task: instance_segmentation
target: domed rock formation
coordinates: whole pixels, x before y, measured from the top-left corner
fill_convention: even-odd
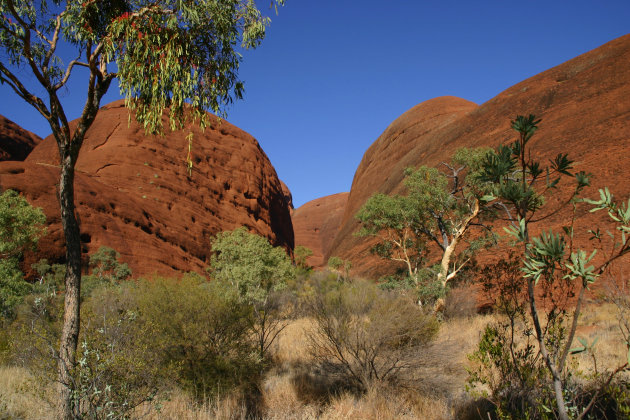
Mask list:
[[[23,161],[37,144],[41,142],[40,137],[24,129],[12,121],[0,115],[0,161]]]
[[[516,137],[510,126],[510,120],[519,114],[534,114],[543,119],[532,141],[532,149],[543,162],[563,152],[575,161],[575,168],[596,174],[585,195],[596,198],[598,188],[608,185],[616,196],[627,198],[630,192],[626,169],[630,156],[630,35],[626,35],[578,57],[515,85],[478,107],[466,101],[453,98],[440,98],[422,103],[396,120],[366,152],[355,176],[340,231],[327,255],[338,255],[353,262],[354,273],[375,278],[393,269],[376,257],[369,255],[370,241],[352,236],[359,228],[354,216],[369,196],[377,192],[389,194],[402,191],[403,168],[422,165],[436,166],[450,158],[457,148],[463,147],[496,146],[502,143],[514,141]],[[559,230],[569,216],[565,211],[546,221],[544,227]],[[579,223],[585,226],[599,215],[579,214]],[[587,239],[586,228],[582,228],[577,235],[578,242],[585,243]],[[559,200],[557,194],[550,205]]]
[[[172,275],[182,271],[201,271],[209,262],[211,237],[219,232],[245,226],[256,233],[266,237],[275,245],[293,249],[293,233],[288,206],[279,180],[273,167],[255,139],[226,121],[210,116],[211,125],[203,132],[193,127],[192,172],[188,173],[185,160],[188,148],[187,131],[168,133],[164,136],[146,136],[141,126],[133,119],[128,123],[128,112],[121,100],[102,108],[86,136],[76,167],[76,202],[85,253],[91,253],[103,245],[116,249],[137,275]],[[62,259],[64,241],[61,229],[55,187],[58,182],[58,154],[54,139],[49,135],[29,156],[23,164],[0,164],[0,187],[18,189],[35,205],[43,208],[48,217],[49,233],[40,243],[40,253],[35,258]]]
[[[294,208],[292,198],[292,194],[290,190],[286,184],[281,180],[280,181],[280,182],[283,194],[288,207],[291,213],[293,212]]]
[[[327,261],[325,257],[337,234],[341,224],[349,193],[345,192],[323,197],[306,203],[294,211],[292,217],[296,246],[305,246],[313,251],[313,255],[306,260],[309,265],[317,268],[325,265]]]

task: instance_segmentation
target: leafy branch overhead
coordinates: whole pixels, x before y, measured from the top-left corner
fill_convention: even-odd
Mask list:
[[[242,98],[243,84],[237,76],[241,58],[238,48],[254,48],[261,43],[270,20],[262,15],[252,1],[173,1],[159,2],[108,0],[89,0],[82,2],[41,1],[2,1],[0,7],[3,18],[0,28],[0,42],[8,54],[8,65],[0,63],[0,81],[9,85],[21,97],[38,108],[48,118],[55,118],[54,111],[46,109],[46,101],[31,93],[12,68],[25,66],[34,72],[39,82],[49,91],[56,92],[65,86],[78,66],[91,70],[90,88],[101,87],[106,89],[113,78],[118,78],[121,91],[127,99],[127,105],[136,111],[136,116],[149,132],[161,132],[163,128],[162,110],[170,107],[169,122],[171,129],[180,129],[188,119],[185,115],[186,106],[195,111],[194,117],[203,122],[203,111],[210,109],[219,114],[236,98]],[[75,46],[76,56],[67,63],[58,55],[64,42]]]

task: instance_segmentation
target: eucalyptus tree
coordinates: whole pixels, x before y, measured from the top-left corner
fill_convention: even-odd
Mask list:
[[[278,300],[277,292],[285,288],[289,280],[295,278],[295,270],[290,258],[282,247],[273,247],[266,238],[249,232],[244,226],[233,231],[219,232],[213,240],[210,272],[213,279],[231,285],[238,295],[240,300],[251,307],[253,314],[251,325],[256,337],[259,356],[263,359],[269,348],[286,325],[280,318],[281,304]]]
[[[419,270],[427,262],[430,251],[434,247],[440,250],[439,266],[435,277],[443,289],[450,282],[470,260],[470,252],[476,245],[468,246],[465,252],[456,253],[458,246],[470,236],[471,227],[482,224],[482,220],[488,209],[483,200],[490,185],[479,179],[480,164],[491,150],[485,148],[471,149],[462,148],[457,151],[449,163],[445,162],[440,165],[440,169],[423,166],[406,169],[404,183],[406,195],[389,196],[379,193],[369,198],[356,215],[361,225],[358,236],[372,236],[379,239],[371,251],[383,258],[405,263],[410,278],[417,284],[419,281]]]
[[[74,365],[79,331],[79,309],[81,249],[79,227],[75,216],[74,187],[75,167],[83,141],[98,112],[101,99],[116,79],[128,106],[149,133],[162,133],[164,129],[163,116],[166,110],[167,127],[173,130],[182,128],[191,123],[206,124],[204,111],[208,109],[220,113],[233,99],[242,97],[243,85],[237,76],[241,57],[239,50],[258,46],[264,37],[269,18],[263,16],[253,0],[37,0],[0,0],[0,47],[2,54],[0,65],[0,82],[9,86],[17,96],[32,106],[47,120],[57,143],[60,161],[59,198],[62,224],[66,242],[65,310],[59,355],[59,377],[64,418],[72,418],[73,412],[71,371]],[[60,92],[75,78],[83,79],[85,95],[85,103],[76,124],[71,126]],[[285,0],[273,0],[274,5],[282,4]]]

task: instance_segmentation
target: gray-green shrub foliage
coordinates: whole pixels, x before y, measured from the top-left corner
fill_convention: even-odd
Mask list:
[[[422,364],[422,348],[433,339],[438,329],[438,324],[435,318],[427,314],[411,300],[399,294],[381,290],[375,284],[356,280],[352,282],[337,283],[325,282],[314,295],[312,301],[312,313],[316,321],[316,328],[310,335],[310,343],[311,353],[323,371],[353,388],[363,391],[374,382],[393,383],[403,382],[408,374],[412,374],[416,367]]]

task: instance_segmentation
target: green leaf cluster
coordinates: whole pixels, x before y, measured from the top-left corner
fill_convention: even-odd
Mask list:
[[[26,199],[13,190],[6,190],[0,196],[0,316],[11,316],[16,305],[22,301],[22,297],[30,291],[31,287],[24,279],[19,264],[23,252],[30,249],[34,251],[40,237],[46,233],[44,225],[46,219],[41,209],[32,207]]]
[[[183,128],[190,122],[206,123],[204,111],[209,109],[223,115],[227,106],[243,96],[243,84],[238,75],[243,49],[256,48],[265,37],[270,18],[263,15],[254,0],[169,0],[157,2],[142,0],[85,0],[79,1],[45,0],[35,2],[28,0],[1,0],[0,5],[0,47],[6,54],[8,66],[0,65],[0,82],[9,84],[20,96],[47,116],[62,114],[62,120],[50,124],[62,134],[66,120],[55,92],[65,85],[76,67],[87,67],[91,72],[90,91],[103,89],[98,98],[107,90],[112,79],[117,78],[128,107],[135,110],[136,117],[149,133],[162,133],[165,123],[163,112],[168,109],[167,125],[173,130]],[[49,111],[44,102],[31,93],[10,67],[25,67],[33,69],[38,82],[51,91],[54,97]],[[69,62],[65,55],[68,50],[77,52]],[[273,0],[271,4],[282,5],[285,0]]]
[[[0,196],[0,257],[5,258],[18,257],[27,249],[35,249],[40,237],[45,234],[45,228],[44,226],[46,219],[41,209],[32,207],[26,199],[13,190],[6,190]]]
[[[218,233],[212,242],[212,252],[210,272],[212,277],[219,281],[227,282],[235,286],[242,298],[249,302],[261,302],[265,300],[270,292],[284,288],[287,281],[295,276],[295,271],[290,259],[284,249],[280,247],[273,247],[266,238],[248,232],[244,226],[235,230]]]
[[[298,267],[304,270],[307,270],[311,268],[308,264],[307,261],[308,258],[313,255],[313,251],[309,248],[302,245],[298,245],[300,246],[296,246],[294,250],[295,262]]]
[[[409,276],[417,278],[418,269],[423,266],[432,246],[437,246],[444,254],[452,243],[456,245],[466,234],[472,218],[476,218],[479,211],[479,204],[483,199],[492,200],[488,196],[491,191],[486,180],[482,176],[483,164],[485,160],[492,156],[492,150],[485,148],[469,149],[463,148],[457,150],[449,163],[443,163],[444,170],[423,166],[406,169],[404,183],[406,194],[390,196],[378,193],[369,198],[356,215],[361,225],[358,236],[374,236],[379,238],[379,242],[372,248],[372,252],[380,257],[407,263]],[[455,261],[456,255],[449,249],[449,265]],[[450,273],[443,273],[444,278]]]
[[[94,254],[90,255],[89,264],[91,271],[89,275],[83,278],[83,286],[81,292],[82,297],[89,296],[93,290],[99,287],[109,285],[114,285],[126,280],[131,277],[132,272],[128,265],[119,261],[120,255],[117,251],[109,247],[101,246]]]

